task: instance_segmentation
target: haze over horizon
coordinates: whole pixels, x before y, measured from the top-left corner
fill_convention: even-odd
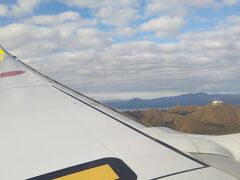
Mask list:
[[[215,93],[197,92],[187,92],[183,93],[175,94],[168,93],[162,94],[164,93],[154,93],[150,94],[132,93],[125,95],[126,94],[121,94],[117,95],[115,94],[112,96],[108,94],[93,94],[94,97],[96,97],[96,99],[102,101],[102,102],[109,101],[115,101],[128,100],[137,99],[148,100],[162,98],[169,97],[173,97],[185,95],[189,95],[191,94],[195,95],[199,94],[214,95],[240,95],[240,93],[234,93],[230,94],[224,93]],[[105,99],[101,99],[101,97],[108,97]],[[110,98],[113,97],[115,98]],[[100,100],[99,98],[100,96]]]
[[[49,76],[83,93],[99,100],[116,99],[129,99],[137,97],[146,99],[178,95],[190,92],[204,92],[212,94],[216,93],[239,94],[240,84],[240,0],[123,0],[119,1],[111,0],[30,0],[0,0],[0,43],[3,47],[23,61]]]

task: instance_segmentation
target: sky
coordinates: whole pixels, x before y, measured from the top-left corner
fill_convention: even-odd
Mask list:
[[[142,98],[152,98],[189,93],[203,92],[210,93],[227,93],[240,94],[240,0],[0,0],[0,44],[11,53],[15,55],[24,62],[35,68],[54,79],[73,88],[82,93],[99,100],[116,99],[125,99],[137,97]]]

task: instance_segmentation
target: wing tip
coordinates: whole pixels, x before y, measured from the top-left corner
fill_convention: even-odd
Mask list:
[[[3,47],[0,43],[0,54],[9,54]]]
[[[9,55],[13,57],[13,58],[17,58],[17,57],[11,54],[3,48],[3,47],[0,43],[0,55]]]

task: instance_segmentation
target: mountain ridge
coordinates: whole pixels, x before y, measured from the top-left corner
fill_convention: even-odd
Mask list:
[[[187,94],[183,94],[178,96],[164,97],[152,99],[148,99],[134,98],[129,100],[117,101],[105,102],[105,104],[113,108],[120,109],[134,109],[155,108],[168,108],[173,107],[178,105],[183,106],[191,106],[195,105],[199,106],[203,106],[208,104],[214,100],[220,100],[231,104],[240,105],[240,94],[217,94],[197,93],[189,93]]]

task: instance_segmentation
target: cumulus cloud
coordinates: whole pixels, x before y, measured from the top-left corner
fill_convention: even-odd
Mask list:
[[[72,0],[64,0],[60,1],[70,6],[73,6],[81,8],[87,8],[91,9],[94,16],[98,19],[100,23],[108,25],[117,26],[124,26],[128,24],[130,22],[139,18],[140,18],[140,16],[137,7],[139,2],[136,0],[123,0],[119,1],[113,0],[100,0],[102,1],[96,0],[84,0],[80,1]]]
[[[20,16],[31,13],[34,9],[34,8],[40,4],[42,0],[17,0],[15,4],[1,4],[0,2],[0,16]]]
[[[140,31],[144,31],[155,32],[157,36],[161,37],[165,37],[176,33],[184,26],[186,22],[185,22],[184,18],[175,16],[171,17],[172,16],[162,16],[160,17],[155,19],[151,19],[151,20],[142,24],[139,28]]]
[[[82,8],[86,8],[95,9],[105,7],[121,8],[126,7],[131,7],[136,5],[138,1],[136,0],[123,0],[119,1],[113,0],[100,0],[102,1],[96,0],[80,0],[82,1],[76,0],[59,0],[64,3],[65,3],[70,6],[76,6]]]
[[[215,0],[173,0],[160,0],[162,1],[156,0],[150,0],[149,3],[146,4],[145,13],[147,15],[153,15],[157,13],[166,13],[172,15],[179,15],[183,16],[188,14],[188,12],[191,8],[192,7],[202,8],[207,7],[211,7],[216,8],[220,6],[219,2],[218,2]]]
[[[104,7],[100,9],[96,12],[96,17],[104,24],[112,25],[117,26],[122,26],[126,25],[130,22],[139,18],[138,11],[135,9],[131,8],[127,8],[115,9],[111,7]]]
[[[118,36],[126,36],[124,37],[132,36],[136,34],[137,34],[137,29],[136,28],[126,27],[119,27],[118,29],[117,27],[113,33],[113,35]]]
[[[226,22],[227,20],[227,23],[234,24],[240,24],[240,16],[232,15],[225,18],[225,24]]]
[[[42,15],[34,16],[30,18],[23,20],[23,22],[27,24],[40,25],[45,26],[43,25],[49,26],[61,24],[66,23],[78,23],[78,25],[83,25],[81,26],[88,25],[95,25],[96,23],[96,21],[91,19],[85,19],[80,16],[79,13],[71,11],[67,11],[56,15]]]
[[[240,0],[223,0],[224,3],[231,6],[236,4],[240,3]]]
[[[14,49],[19,56],[25,58],[34,57],[56,52],[60,50],[74,50],[78,49],[89,50],[101,50],[105,48],[111,42],[111,38],[109,37],[103,32],[94,27],[91,26],[94,22],[86,20],[82,20],[78,13],[70,12],[65,12],[58,15],[48,16],[36,16],[29,19],[25,19],[22,23],[14,23],[1,27],[0,30],[1,37],[0,38],[2,44],[7,44],[9,49]],[[60,17],[64,16],[64,18]]]

